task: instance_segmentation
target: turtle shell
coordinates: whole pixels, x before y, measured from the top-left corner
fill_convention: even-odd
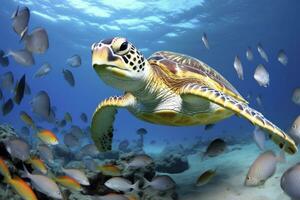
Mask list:
[[[157,65],[166,69],[171,73],[177,76],[187,75],[189,73],[182,73],[185,72],[189,72],[201,75],[208,78],[204,81],[210,81],[215,85],[217,89],[233,97],[240,101],[247,102],[233,86],[220,74],[215,70],[203,62],[193,57],[178,53],[166,51],[158,51],[151,55],[148,59],[149,63]]]

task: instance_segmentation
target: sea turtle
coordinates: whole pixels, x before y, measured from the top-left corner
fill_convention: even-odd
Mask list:
[[[114,119],[118,108],[125,108],[138,118],[152,123],[175,126],[200,125],[214,124],[219,121],[235,114],[243,117],[247,119],[255,125],[260,127],[269,133],[271,139],[288,153],[293,154],[298,150],[293,140],[279,128],[269,121],[259,112],[249,107],[248,103],[228,81],[216,71],[203,62],[195,58],[183,54],[166,51],[160,51],[156,52],[147,59],[139,52],[135,46],[124,38],[118,37],[110,39],[106,39],[92,45],[92,66],[101,79],[107,84],[125,92],[123,96],[119,96],[109,97],[100,103],[93,115],[91,125],[91,130],[92,138],[95,144],[100,151],[108,151],[112,149],[113,126]]]

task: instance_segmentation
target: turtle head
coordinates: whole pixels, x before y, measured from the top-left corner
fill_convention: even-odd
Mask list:
[[[149,68],[149,64],[142,54],[129,42],[124,38],[115,37],[111,39],[106,39],[92,45],[92,65],[95,70],[102,80],[107,84],[119,89],[126,91],[134,91],[139,89],[143,87],[147,74]]]

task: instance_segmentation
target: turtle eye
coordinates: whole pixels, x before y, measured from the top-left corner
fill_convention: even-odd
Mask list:
[[[121,44],[115,53],[117,53],[119,55],[123,55],[127,53],[128,53],[129,49],[130,49],[129,46],[130,46],[128,42],[126,41],[122,43]]]

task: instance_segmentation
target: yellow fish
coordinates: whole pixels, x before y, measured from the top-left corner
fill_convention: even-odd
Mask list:
[[[33,191],[25,181],[18,177],[14,177],[16,178],[9,178],[5,180],[24,200],[37,200],[37,198],[34,192]]]
[[[22,111],[20,113],[20,117],[23,122],[28,126],[34,128],[32,129],[36,129],[34,122],[32,119],[26,112]]]
[[[67,188],[71,190],[80,191],[82,190],[82,188],[78,181],[77,181],[74,179],[68,176],[57,176],[59,177],[55,177],[54,180],[58,183]]]
[[[0,172],[4,177],[5,179],[9,179],[11,178],[11,174],[10,173],[7,165],[3,159],[2,158],[1,156],[0,158]]]
[[[118,166],[111,164],[104,164],[106,165],[98,166],[97,169],[102,172],[102,174],[109,176],[121,176],[121,170]]]
[[[47,174],[47,170],[46,166],[42,160],[37,157],[32,157],[26,161],[28,163],[35,169],[43,173],[43,174]]]
[[[196,183],[196,186],[202,186],[206,184],[212,180],[212,179],[216,174],[216,170],[208,170],[206,171],[199,176]]]
[[[58,143],[58,139],[56,135],[52,132],[49,130],[43,130],[37,133],[37,137],[43,142],[48,145],[57,145]]]

